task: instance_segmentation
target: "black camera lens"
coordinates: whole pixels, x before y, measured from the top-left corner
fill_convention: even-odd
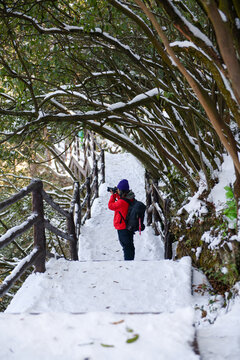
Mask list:
[[[107,187],[107,191],[110,192],[112,191],[114,194],[117,192],[117,187]]]

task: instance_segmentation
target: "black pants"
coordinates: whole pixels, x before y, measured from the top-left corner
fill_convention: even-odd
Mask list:
[[[124,260],[134,260],[135,253],[135,249],[133,240],[134,232],[132,232],[126,229],[122,229],[124,230],[117,230],[118,232],[119,241],[123,249],[124,256]]]

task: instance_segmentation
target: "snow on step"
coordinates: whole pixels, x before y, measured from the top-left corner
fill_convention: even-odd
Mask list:
[[[191,345],[194,338],[194,329],[192,325],[194,313],[190,307],[179,309],[174,313],[135,315],[127,315],[99,312],[84,314],[52,313],[45,313],[37,315],[29,314],[0,314],[0,359],[9,360],[89,360],[163,360],[196,360],[200,358],[194,353]]]
[[[171,312],[181,307],[191,305],[191,259],[186,257],[177,262],[169,260],[153,261],[112,261],[90,262],[71,262],[63,259],[57,260],[51,259],[47,265],[47,271],[43,274],[31,274],[13,299],[6,312],[10,313],[27,312],[81,312],[98,311],[121,312]]]

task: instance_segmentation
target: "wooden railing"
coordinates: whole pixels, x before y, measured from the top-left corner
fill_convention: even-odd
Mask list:
[[[0,297],[2,297],[13,285],[17,280],[27,269],[33,265],[35,266],[35,272],[44,272],[46,259],[46,243],[45,228],[64,239],[70,242],[70,256],[71,260],[78,260],[78,252],[77,247],[80,228],[91,215],[91,207],[94,201],[98,196],[99,185],[105,181],[105,170],[104,151],[101,151],[100,155],[95,158],[93,168],[91,172],[82,185],[80,187],[79,182],[74,182],[74,188],[73,195],[69,210],[65,210],[56,203],[49,194],[44,191],[42,181],[34,178],[28,186],[10,198],[0,203],[0,211],[12,205],[26,196],[32,193],[32,214],[21,224],[12,228],[7,230],[5,234],[0,237],[0,249],[10,244],[14,239],[33,227],[34,247],[30,254],[23,258],[17,266],[7,278],[3,282],[0,287]],[[45,218],[44,209],[44,200],[56,211],[66,219],[67,227],[67,231],[65,232],[55,227],[49,220]],[[99,177],[99,169],[101,177]]]
[[[64,151],[56,146],[51,149],[57,158],[61,160],[64,165],[65,163],[71,171],[73,176],[76,180],[81,182],[83,178],[84,179],[89,176],[92,170],[94,162],[97,157],[98,150],[101,151],[100,146],[97,142],[95,137],[93,133],[85,129],[84,136],[82,140],[76,135],[70,144],[66,139]]]
[[[172,259],[172,251],[173,235],[170,231],[170,226],[171,222],[170,217],[170,208],[171,202],[169,198],[164,199],[161,194],[158,188],[158,180],[151,178],[150,174],[146,170],[145,177],[146,201],[147,210],[146,208],[147,217],[147,224],[148,226],[152,225],[156,235],[160,235],[164,242],[164,259]]]
[[[93,164],[93,168],[91,172],[79,189],[80,197],[83,199],[80,205],[80,210],[81,210],[79,215],[81,219],[81,225],[83,225],[87,219],[91,218],[91,208],[94,201],[99,195],[99,185],[105,182],[105,161],[104,150],[101,150],[100,154],[94,158]],[[82,216],[82,212],[86,213]]]

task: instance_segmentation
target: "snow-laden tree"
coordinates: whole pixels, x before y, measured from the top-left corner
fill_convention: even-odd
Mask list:
[[[81,128],[88,128],[115,142],[138,157],[155,178],[161,177],[176,195],[175,187],[196,190],[199,172],[203,172],[209,189],[212,185],[212,172],[220,165],[224,147],[231,155],[238,175],[240,171],[236,139],[240,122],[239,77],[239,6],[237,1],[159,1],[116,0],[96,1],[4,1],[0,1],[1,41],[1,91],[0,95],[1,141],[3,145],[7,141],[22,144],[33,140],[37,143],[48,140],[44,137],[44,128],[50,135],[50,141],[58,141],[61,136],[76,134]]]

